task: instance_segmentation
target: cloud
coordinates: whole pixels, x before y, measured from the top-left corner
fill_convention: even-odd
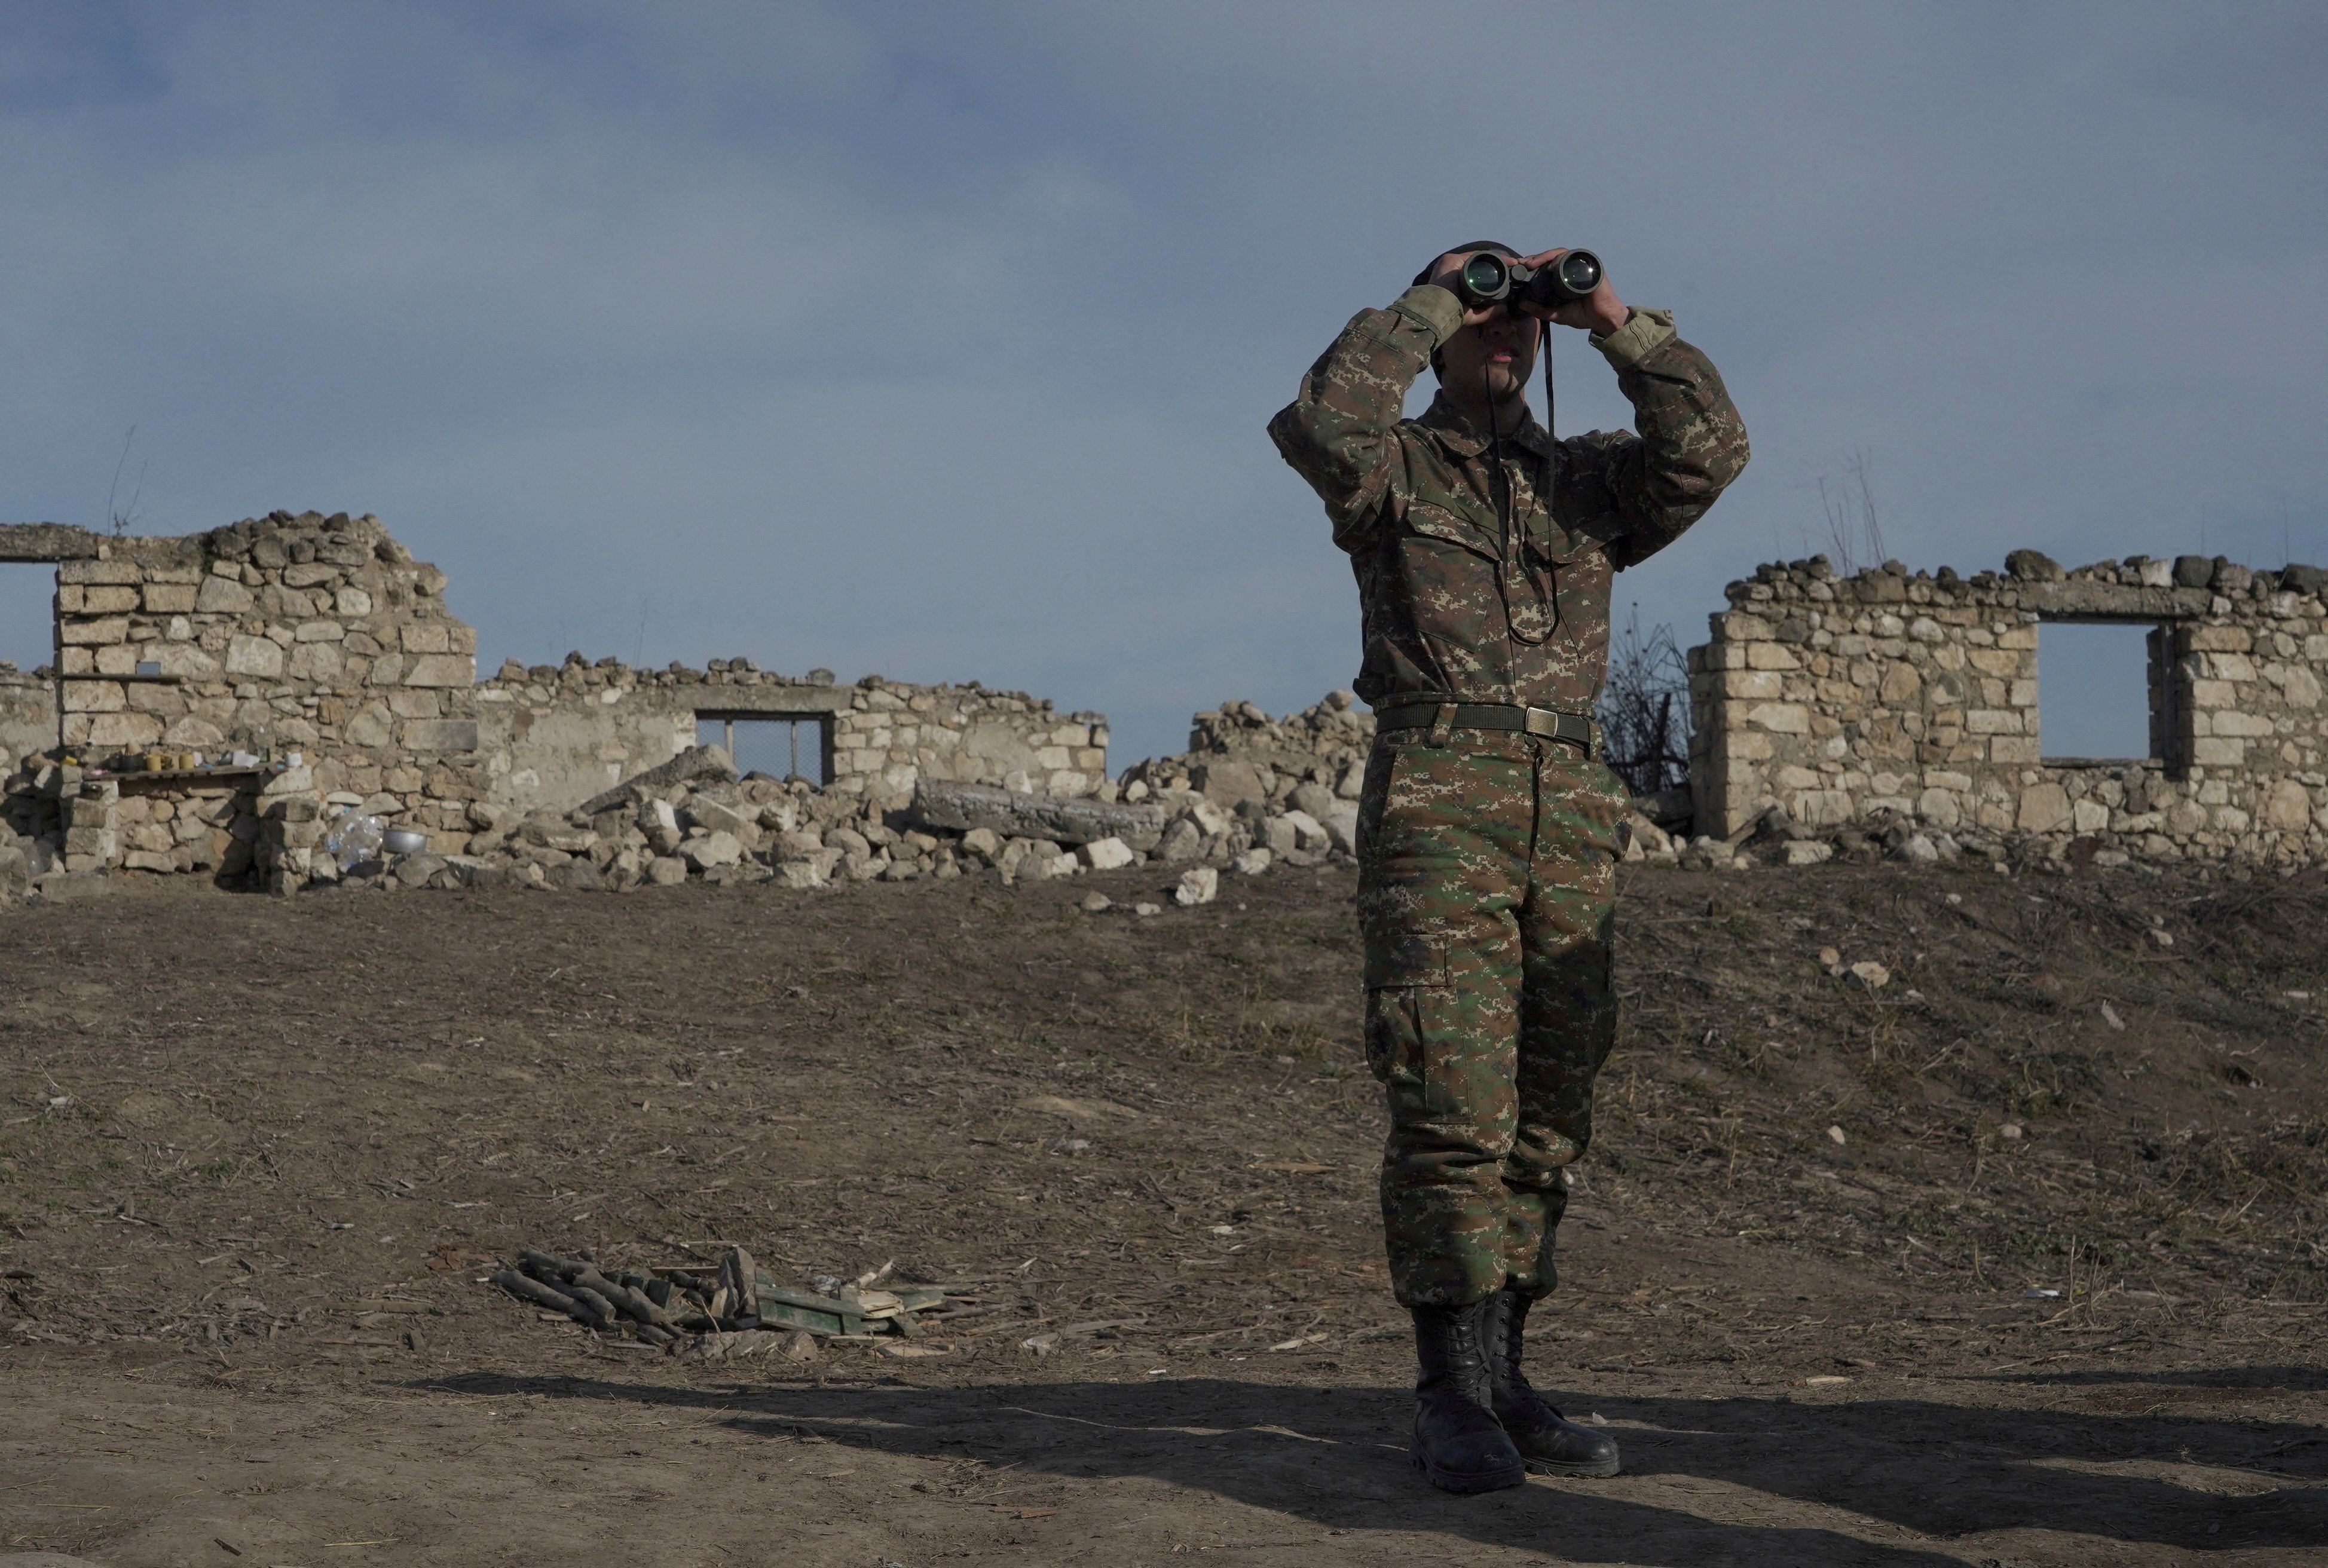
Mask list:
[[[1757,462],[1696,532],[1619,586],[1689,641],[1728,577],[1818,546],[1816,479],[1857,451],[1872,459],[1892,552],[1916,565],[1986,566],[2023,542],[2071,559],[2193,549],[2328,559],[2328,512],[2311,455],[2322,420],[2322,108],[2308,73],[2328,35],[2313,8],[1881,6],[1188,5],[18,5],[0,27],[0,164],[5,515],[97,523],[125,429],[136,426],[149,527],[194,530],[279,505],[371,510],[447,571],[489,660],[613,653],[1010,684],[1114,717],[1119,761],[1180,745],[1187,711],[1234,694],[1294,708],[1356,672],[1355,596],[1312,499],[1273,457],[1261,426],[1352,309],[1386,301],[1433,247],[1475,232],[1600,249],[1629,298],[1670,305],[1723,367],[1754,432]],[[1578,342],[1560,349],[1560,428],[1628,423],[1606,369]],[[9,583],[0,572],[1,654],[43,655]]]

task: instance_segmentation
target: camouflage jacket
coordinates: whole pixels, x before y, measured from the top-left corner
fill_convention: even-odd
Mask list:
[[[1317,491],[1357,577],[1364,624],[1363,669],[1354,689],[1377,709],[1394,699],[1514,703],[1589,715],[1606,675],[1612,574],[1660,550],[1699,518],[1749,460],[1747,436],[1717,372],[1703,353],[1676,336],[1669,312],[1637,309],[1617,333],[1591,339],[1618,371],[1619,387],[1634,406],[1641,434],[1596,432],[1555,442],[1532,417],[1503,440],[1511,525],[1507,541],[1490,481],[1490,441],[1442,393],[1420,419],[1401,420],[1403,395],[1437,348],[1461,325],[1456,296],[1434,284],[1410,288],[1390,309],[1361,311],[1306,374],[1298,399],[1272,419],[1269,432],[1284,457]]]

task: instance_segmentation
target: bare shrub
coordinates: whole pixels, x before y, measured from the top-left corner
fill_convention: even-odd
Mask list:
[[[1654,794],[1687,784],[1689,718],[1687,667],[1668,624],[1660,624],[1644,637],[1635,606],[1621,634],[1611,639],[1609,674],[1596,713],[1604,737],[1604,759],[1636,797]]]

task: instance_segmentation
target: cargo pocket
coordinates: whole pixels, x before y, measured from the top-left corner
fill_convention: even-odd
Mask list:
[[[1420,1084],[1423,1075],[1425,1021],[1433,1002],[1443,999],[1450,982],[1443,940],[1432,934],[1403,932],[1371,940],[1367,943],[1365,1048],[1369,1071],[1379,1082]]]

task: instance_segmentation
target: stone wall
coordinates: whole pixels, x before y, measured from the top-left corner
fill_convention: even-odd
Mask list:
[[[11,662],[0,662],[0,775],[13,770],[18,758],[44,750],[58,743],[58,728],[54,681],[45,669],[36,673],[18,671]]]
[[[977,686],[915,687],[871,676],[844,688],[827,671],[785,678],[736,659],[651,671],[571,654],[562,666],[506,666],[483,683],[474,679],[475,633],[444,605],[445,574],[414,559],[371,516],[277,512],[194,537],[109,538],[47,524],[0,527],[0,559],[57,563],[56,667],[27,675],[0,669],[0,770],[13,875],[107,870],[196,871],[292,886],[312,873],[314,848],[332,818],[350,809],[427,833],[431,850],[449,852],[529,814],[564,812],[694,745],[701,717],[801,718],[817,727],[813,784],[888,810],[903,806],[919,778],[984,783],[1069,795],[1109,794],[1103,716],[1058,713],[1048,700]],[[232,772],[216,765],[239,752],[261,760]],[[183,769],[187,754],[201,754],[202,771]]]
[[[1767,566],[1726,590],[1732,607],[1711,617],[1711,641],[1689,652],[1694,722],[1692,775],[1699,835],[1733,838],[1777,806],[1798,831],[1901,822],[1986,854],[2014,844],[2026,853],[2306,865],[2328,856],[2328,719],[2320,703],[2328,651],[2327,573],[2301,565],[2261,572],[2218,558],[2131,559],[2068,571],[2034,551],[2014,551],[2004,573],[1908,572],[1895,562],[1841,579],[1823,559]],[[2150,631],[2151,756],[2119,759],[2046,758],[2041,752],[2038,627],[2046,621],[2146,624]]]
[[[977,685],[915,686],[870,676],[841,687],[827,671],[795,678],[759,670],[747,660],[714,660],[709,669],[639,670],[608,659],[590,665],[573,654],[565,665],[525,667],[511,662],[476,690],[479,740],[495,803],[521,810],[563,810],[696,744],[699,718],[793,718],[816,725],[817,747],[803,750],[803,775],[842,794],[907,798],[919,778],[1003,784],[1073,797],[1106,790],[1107,722],[1097,713],[1059,714],[1049,700]]]

